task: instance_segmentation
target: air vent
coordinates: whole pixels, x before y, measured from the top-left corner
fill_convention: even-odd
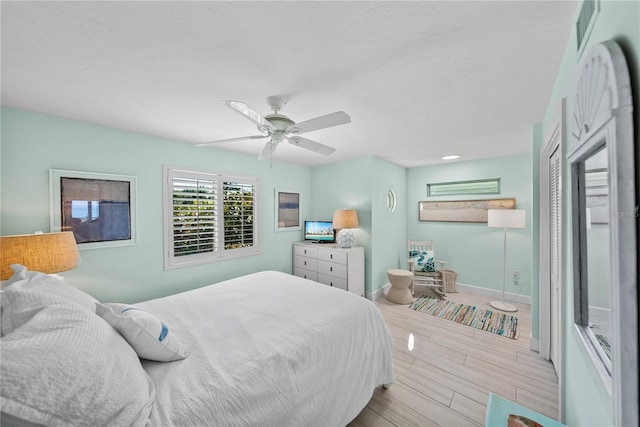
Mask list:
[[[599,11],[599,0],[584,0],[576,24],[576,34],[578,58],[580,57],[585,47]]]

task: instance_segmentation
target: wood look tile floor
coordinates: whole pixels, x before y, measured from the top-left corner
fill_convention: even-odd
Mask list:
[[[392,304],[383,296],[374,301],[382,313],[394,339],[394,368],[397,381],[388,389],[376,389],[369,403],[349,427],[406,426],[484,426],[486,407],[490,391],[555,419],[558,419],[558,381],[552,364],[541,359],[537,353],[529,349],[531,314],[530,305],[518,304],[519,338],[513,340],[409,309],[407,305]],[[490,297],[467,293],[448,293],[447,300],[488,308]],[[429,294],[429,290],[416,287],[415,296]],[[414,335],[414,349],[408,350],[409,333]]]

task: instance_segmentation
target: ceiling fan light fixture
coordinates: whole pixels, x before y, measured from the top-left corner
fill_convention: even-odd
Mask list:
[[[264,117],[272,126],[281,131],[284,131],[291,126],[296,123],[288,117],[284,115],[280,114],[271,114]]]
[[[462,155],[456,154],[449,154],[451,155],[446,155],[441,157],[442,160],[454,160],[462,157]]]
[[[261,135],[256,135],[212,141],[195,145],[200,147],[209,146],[221,143],[257,139],[269,139],[258,158],[262,159],[271,158],[277,145],[286,139],[293,145],[303,148],[322,155],[329,155],[335,152],[334,148],[297,135],[352,122],[349,116],[343,110],[297,123],[288,117],[278,112],[286,104],[286,100],[279,96],[267,97],[266,102],[272,110],[272,114],[262,116],[244,102],[227,100],[222,103],[256,124]]]
[[[271,134],[271,142],[276,144],[281,142],[283,141],[285,137],[283,132],[281,131],[277,131]]]

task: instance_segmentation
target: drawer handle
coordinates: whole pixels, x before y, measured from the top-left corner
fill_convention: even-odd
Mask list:
[[[330,259],[333,259],[333,254],[330,254]]]
[[[333,271],[333,269],[331,265],[330,270],[332,273]]]
[[[307,265],[307,261],[304,261],[304,265],[306,266]]]
[[[304,250],[304,254],[307,254],[307,250],[305,248]]]
[[[333,283],[331,281],[330,286],[333,286]]]

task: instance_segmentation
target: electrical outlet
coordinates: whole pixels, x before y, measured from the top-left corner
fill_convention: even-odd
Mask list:
[[[512,281],[515,283],[513,284],[519,285],[520,272],[516,270],[515,269],[512,273]]]

